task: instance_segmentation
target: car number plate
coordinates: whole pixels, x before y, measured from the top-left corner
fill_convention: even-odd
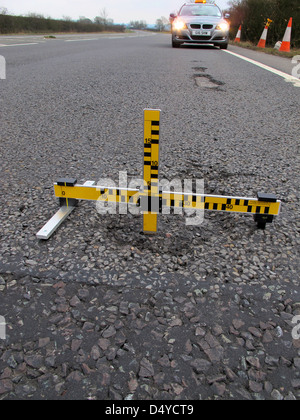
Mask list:
[[[193,30],[192,33],[192,35],[198,35],[211,36],[211,31],[209,30]]]

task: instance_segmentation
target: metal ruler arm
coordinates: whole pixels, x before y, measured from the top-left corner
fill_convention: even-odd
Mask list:
[[[63,222],[71,213],[75,208],[74,206],[62,206],[58,211],[44,226],[36,235],[38,239],[44,240],[48,240],[51,236]]]
[[[38,239],[44,240],[48,240],[57,229],[72,212],[76,208],[77,201],[72,195],[69,197],[64,194],[60,196],[61,204],[61,208],[57,212],[40,230],[36,235]],[[73,188],[72,184],[73,186],[77,182],[76,179],[61,179],[59,183],[67,188]],[[85,187],[91,186],[96,182],[92,181],[88,181],[82,186]]]

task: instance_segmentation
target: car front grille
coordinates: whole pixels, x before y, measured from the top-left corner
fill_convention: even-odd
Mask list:
[[[211,38],[211,36],[191,36],[192,40],[197,41],[209,41]]]
[[[203,24],[202,27],[202,29],[213,29],[213,25],[211,24]],[[191,29],[201,29],[201,24],[192,24],[190,25]]]

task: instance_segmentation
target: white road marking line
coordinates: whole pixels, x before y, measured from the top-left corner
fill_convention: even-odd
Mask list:
[[[300,79],[297,78],[293,76],[278,70],[254,60],[227,50],[222,50],[222,51],[232,55],[246,61],[266,70],[272,73],[284,78],[286,82],[290,82],[294,84],[294,86],[299,87],[300,87]]]
[[[136,34],[134,35],[119,35],[113,36],[115,35],[105,36],[101,36],[101,34],[99,38],[75,39],[70,39],[66,40],[62,39],[62,41],[67,42],[77,42],[90,41],[94,41],[104,39],[121,39],[143,37],[152,36],[157,34]],[[38,42],[29,43],[9,44],[0,44],[0,48],[4,47],[25,46],[34,45],[38,45],[47,41],[43,40],[42,40]],[[20,37],[17,39],[26,39],[26,37]],[[6,38],[6,40],[11,39],[16,39],[12,37],[10,38]],[[59,37],[58,40],[60,40]]]
[[[5,44],[0,45],[0,47],[8,47],[21,46],[36,45],[40,44],[38,43],[24,43],[22,44],[9,44],[3,45]]]
[[[88,39],[84,39],[64,40],[64,42],[75,42],[90,41],[106,39],[127,39],[138,38],[156,35],[157,34],[148,34],[144,35],[145,34],[141,35],[115,35],[105,36],[101,36],[98,38]]]
[[[104,38],[106,39],[120,39],[129,38],[129,36],[110,36],[108,37]]]
[[[65,42],[75,42],[88,41],[92,41],[100,39],[98,38],[95,38],[91,39],[81,39],[69,40],[65,40]]]

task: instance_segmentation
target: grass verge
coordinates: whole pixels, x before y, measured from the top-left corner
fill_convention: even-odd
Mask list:
[[[283,57],[288,58],[292,58],[297,55],[299,55],[300,57],[300,49],[293,49],[289,52],[281,52],[276,49],[271,47],[261,48],[260,48],[253,44],[249,42],[242,42],[238,43],[231,41],[230,44],[233,45],[244,48],[249,49],[256,51],[263,52],[267,54],[269,54]]]

